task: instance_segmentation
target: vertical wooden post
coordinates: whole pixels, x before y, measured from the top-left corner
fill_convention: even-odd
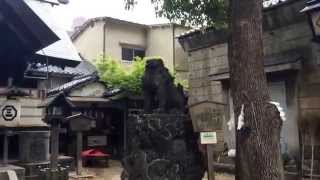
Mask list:
[[[61,126],[57,123],[52,123],[51,130],[51,154],[50,158],[51,164],[51,170],[52,172],[56,172],[58,167],[58,163],[59,149],[59,132],[60,128],[58,127]]]
[[[214,163],[213,153],[214,149],[214,145],[212,144],[208,144],[207,147],[207,157],[208,169],[207,167],[208,171],[208,180],[215,180],[215,174],[214,167],[213,163]]]
[[[3,153],[3,166],[7,166],[8,162],[8,144],[9,146],[8,137],[8,132],[6,129],[4,132],[4,138]]]
[[[83,132],[79,131],[77,133],[77,157],[76,155],[77,161],[77,167],[76,171],[77,175],[81,175],[82,167],[82,159],[81,155],[83,144],[83,138],[82,133]]]
[[[124,123],[123,121],[123,132],[124,130],[123,135],[123,142],[124,140],[123,145],[123,156],[126,154],[127,150],[127,111],[125,110],[123,114],[124,118],[123,119]]]

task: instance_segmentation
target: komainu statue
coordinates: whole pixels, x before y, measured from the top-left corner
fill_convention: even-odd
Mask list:
[[[162,113],[179,112],[183,113],[185,110],[186,102],[186,98],[184,94],[183,89],[181,85],[175,86],[173,77],[169,73],[167,68],[164,65],[162,59],[151,59],[146,62],[145,72],[142,79],[143,88],[144,96],[144,109],[145,113],[152,113],[156,109],[157,111]]]
[[[186,99],[181,86],[175,87],[172,77],[164,66],[163,61],[158,59],[147,60],[144,76],[142,80],[145,102],[145,112],[140,114],[129,113],[127,124],[127,147],[125,155],[122,161],[123,168],[123,172],[121,176],[121,180],[202,180],[204,172],[204,167],[203,158],[198,148],[197,141],[197,137],[192,128],[192,124],[186,113]]]

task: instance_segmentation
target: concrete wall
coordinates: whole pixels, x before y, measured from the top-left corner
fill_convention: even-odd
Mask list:
[[[222,83],[218,81],[210,81],[209,74],[215,71],[221,67],[225,68],[227,65],[227,54],[226,44],[222,44],[214,47],[205,48],[190,52],[188,60],[190,73],[189,80],[189,104],[194,104],[201,101],[208,100],[220,102],[225,102],[225,101],[222,89]]]
[[[108,22],[104,28],[105,21],[98,21],[91,24],[93,25],[86,28],[78,37],[73,40],[73,42],[77,49],[84,58],[90,61],[92,61],[96,59],[103,54],[103,31],[105,31],[105,52],[106,57],[109,57],[120,60],[122,59],[122,46],[124,45],[136,47],[146,48],[146,30],[142,27],[124,24],[113,22]]]
[[[147,40],[148,47],[147,45],[147,56],[159,56],[163,58],[166,66],[169,69],[176,72],[179,79],[188,79],[188,69],[187,54],[179,43],[175,37],[190,29],[183,27],[175,25],[167,25],[163,26],[151,26],[148,31]]]
[[[189,73],[189,68],[187,58],[188,60],[188,55],[184,50],[176,37],[181,34],[191,29],[183,27],[181,27],[177,26],[179,27],[175,27],[174,35],[175,39],[175,43],[174,41],[175,47],[175,71],[177,74],[177,78],[183,80],[188,79]]]
[[[187,55],[175,37],[182,33],[190,29],[188,28],[174,25],[163,25],[147,26],[127,24],[114,21],[110,22],[108,20],[105,29],[106,37],[105,52],[107,57],[111,57],[115,59],[121,60],[122,56],[122,46],[127,47],[132,47],[144,49],[146,50],[146,56],[159,56],[164,59],[166,67],[169,68],[173,73],[175,65],[175,70],[179,79],[188,79],[188,68]],[[73,40],[75,46],[83,57],[91,61],[103,54],[103,33],[104,21],[97,21],[83,31],[78,37]],[[121,61],[123,64],[127,65],[131,62]]]
[[[107,22],[106,35],[106,56],[109,56],[116,59],[121,60],[122,58],[122,46],[127,47],[136,47],[144,49],[146,49],[147,45],[146,32],[145,28],[115,23],[109,24]]]
[[[9,100],[5,97],[0,97],[0,100],[1,108],[5,105],[14,105],[18,112],[17,117],[12,121],[4,121],[1,117],[0,120],[0,127],[6,126],[7,127],[18,127],[22,128],[31,127],[45,127],[47,126],[42,120],[44,116],[44,109],[39,107],[43,102],[43,100],[35,95],[38,93],[34,93],[34,96],[28,97],[17,97],[17,98],[13,100]]]
[[[92,25],[85,29],[80,36],[73,40],[73,43],[78,51],[81,55],[84,58],[91,61],[98,58],[103,52],[103,40],[102,42],[103,36],[103,22],[95,22],[97,23],[92,23]]]
[[[164,26],[166,27],[152,27],[148,30],[147,41],[148,45],[147,50],[147,56],[158,56],[162,57],[166,66],[166,67],[172,71],[174,66],[173,57],[173,32],[172,27],[168,26]]]

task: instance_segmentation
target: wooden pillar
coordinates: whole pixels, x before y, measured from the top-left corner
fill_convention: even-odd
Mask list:
[[[207,147],[207,155],[208,171],[208,180],[215,180],[215,176],[214,163],[214,157],[213,159],[214,152],[213,154],[214,150],[214,145],[212,144],[208,144]]]
[[[124,120],[123,125],[123,142],[124,140],[123,145],[123,155],[124,157],[127,151],[127,112],[128,111],[124,110],[123,117],[123,122]]]
[[[57,123],[52,123],[51,130],[51,155],[50,157],[51,165],[50,167],[52,172],[54,172],[58,170],[58,165],[59,147],[59,135],[60,125]]]
[[[81,175],[82,167],[82,159],[81,155],[83,144],[83,138],[82,133],[83,132],[79,131],[75,134],[77,134],[77,156],[76,154],[77,161],[77,165],[76,169],[77,167],[76,171],[77,175]]]
[[[8,132],[6,129],[4,132],[4,137],[3,141],[4,139],[3,152],[3,166],[7,166],[8,164],[8,147],[9,145]]]

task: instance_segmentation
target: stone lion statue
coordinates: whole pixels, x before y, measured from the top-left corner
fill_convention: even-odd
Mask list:
[[[142,84],[144,96],[144,109],[145,113],[151,113],[155,110],[160,113],[181,112],[181,113],[185,112],[186,98],[183,91],[183,87],[181,85],[175,86],[173,77],[170,74],[161,59],[151,59],[146,62],[145,72],[142,78]]]

